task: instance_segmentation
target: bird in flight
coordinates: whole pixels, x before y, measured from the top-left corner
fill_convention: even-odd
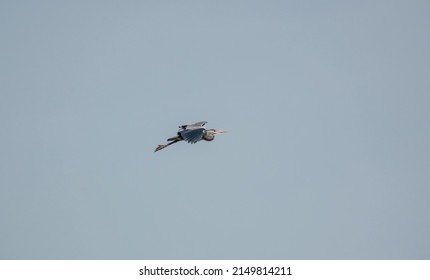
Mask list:
[[[169,143],[165,144],[158,145],[154,152],[156,152],[165,148],[168,146],[183,140],[189,143],[194,144],[201,140],[210,141],[214,140],[216,134],[220,134],[228,131],[212,129],[207,129],[204,127],[207,122],[206,121],[202,121],[194,124],[188,125],[182,125],[178,127],[180,128],[177,135],[168,139]]]

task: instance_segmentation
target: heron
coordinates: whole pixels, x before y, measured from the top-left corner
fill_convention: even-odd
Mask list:
[[[206,121],[202,121],[189,125],[183,125],[179,126],[179,130],[175,136],[166,140],[171,142],[165,144],[161,144],[157,146],[154,152],[160,151],[168,146],[173,144],[184,140],[189,143],[194,144],[201,140],[210,141],[214,140],[216,134],[226,133],[228,131],[213,129],[206,129],[205,127]]]

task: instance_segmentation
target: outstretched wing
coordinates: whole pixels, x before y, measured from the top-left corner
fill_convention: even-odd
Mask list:
[[[194,129],[190,130],[188,129],[178,132],[186,142],[193,144],[201,140],[204,135],[205,131],[205,129],[201,127],[201,128]]]
[[[200,121],[202,122],[198,122],[194,124],[193,124],[189,126],[196,127],[202,127],[208,122],[204,121]]]
[[[204,121],[200,121],[202,122],[193,123],[195,124],[186,125],[182,125],[179,127],[185,130],[186,129],[195,129],[199,128],[204,127],[204,125],[208,122]]]

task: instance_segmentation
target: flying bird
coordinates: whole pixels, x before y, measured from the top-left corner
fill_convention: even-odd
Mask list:
[[[168,146],[183,140],[189,143],[194,144],[201,140],[210,141],[214,140],[216,134],[228,132],[223,130],[209,129],[205,128],[206,121],[202,121],[194,124],[188,125],[183,125],[179,126],[179,130],[176,136],[167,139],[167,141],[171,141],[170,143],[158,145],[154,152],[156,152],[165,148]]]

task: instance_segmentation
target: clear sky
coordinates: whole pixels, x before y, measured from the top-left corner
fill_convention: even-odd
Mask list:
[[[0,259],[430,259],[430,1],[138,1],[0,1]],[[179,125],[208,120],[207,127],[229,130],[212,142],[178,143],[154,154],[154,148],[176,134]]]

